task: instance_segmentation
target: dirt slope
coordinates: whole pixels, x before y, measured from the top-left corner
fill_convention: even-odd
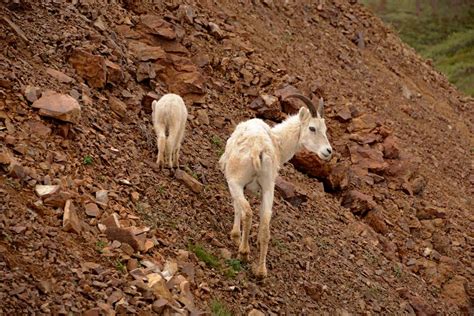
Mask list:
[[[340,1],[234,1],[199,1],[146,3],[127,1],[118,5],[88,0],[65,3],[10,2],[1,4],[0,113],[1,164],[0,193],[0,313],[104,313],[189,313],[208,312],[221,302],[237,316],[256,309],[268,314],[369,314],[466,315],[473,312],[473,215],[472,196],[473,100],[463,95],[361,5]],[[269,277],[262,283],[253,277],[251,264],[256,258],[256,225],[252,230],[251,263],[234,270],[225,258],[238,252],[229,237],[233,213],[226,185],[216,163],[236,122],[259,115],[273,125],[300,103],[281,102],[282,88],[293,88],[326,100],[326,119],[336,156],[326,166],[305,152],[283,167],[280,176],[298,191],[295,198],[279,191],[275,199],[271,246],[268,257]],[[190,187],[174,177],[172,172],[155,168],[156,146],[150,119],[150,99],[168,91],[180,93],[186,100],[190,116],[182,151],[182,169],[201,183]],[[72,110],[58,119],[44,116],[33,100],[51,95],[50,90],[71,96],[81,105],[80,116]],[[41,197],[35,191],[38,185],[59,185],[60,192]],[[217,258],[217,263],[205,259],[193,245],[200,245]],[[125,238],[113,236],[116,215]],[[64,213],[78,213],[64,228]],[[251,200],[257,211],[257,198]]]

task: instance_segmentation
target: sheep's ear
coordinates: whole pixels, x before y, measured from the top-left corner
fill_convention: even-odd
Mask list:
[[[305,107],[301,107],[299,111],[299,118],[300,120],[303,124],[308,123],[311,117],[311,114],[309,110]]]
[[[322,97],[319,100],[318,111],[317,109],[318,116],[319,118],[323,118],[324,112],[324,101]]]

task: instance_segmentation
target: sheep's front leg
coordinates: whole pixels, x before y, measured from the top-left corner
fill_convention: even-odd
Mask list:
[[[260,212],[260,219],[258,236],[259,252],[259,258],[257,267],[255,273],[257,277],[261,278],[265,278],[267,275],[266,262],[266,258],[268,249],[268,245],[270,240],[270,223],[272,215],[272,210],[274,195],[274,181],[272,180],[262,185],[262,202]]]
[[[242,213],[239,205],[235,200],[233,204],[234,206],[234,222],[233,227],[231,233],[231,238],[236,245],[239,246],[240,244],[240,237],[241,229],[240,231],[241,219],[241,215]]]

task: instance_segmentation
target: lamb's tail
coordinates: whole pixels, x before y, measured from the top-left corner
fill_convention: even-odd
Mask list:
[[[253,143],[251,148],[250,150],[250,154],[252,162],[253,168],[254,166],[255,171],[259,171],[261,169],[262,157],[263,152],[262,151],[260,144],[258,142],[254,142],[256,143]]]

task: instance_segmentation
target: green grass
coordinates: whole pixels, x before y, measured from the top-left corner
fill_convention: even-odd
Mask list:
[[[232,314],[231,312],[225,304],[216,299],[214,299],[211,303],[211,315],[214,316],[232,316]]]
[[[224,275],[229,278],[234,278],[242,269],[242,264],[240,260],[236,259],[227,259],[225,262],[227,266],[228,267],[224,269]]]
[[[102,253],[104,248],[106,247],[107,243],[101,240],[100,240],[96,242],[96,251],[100,253]]]
[[[432,59],[435,67],[446,75],[450,82],[469,95],[474,96],[474,6],[469,5],[465,0],[464,4],[454,5],[448,0],[436,0],[436,7],[432,7],[430,0],[419,0],[421,10],[417,11],[415,0],[386,0],[384,7],[381,0],[363,0],[362,2],[380,16],[384,22],[388,24],[398,33],[402,40],[417,50],[423,57]]]
[[[190,251],[191,251],[197,256],[199,260],[203,261],[207,266],[214,268],[219,268],[220,264],[218,258],[211,253],[202,246],[197,244],[190,244],[188,247]]]
[[[126,268],[126,267],[123,262],[119,261],[121,260],[116,260],[115,265],[116,269],[120,272],[124,274],[125,274],[127,269]]]
[[[92,165],[93,161],[93,157],[89,155],[86,155],[83,159],[83,164],[86,165]]]

